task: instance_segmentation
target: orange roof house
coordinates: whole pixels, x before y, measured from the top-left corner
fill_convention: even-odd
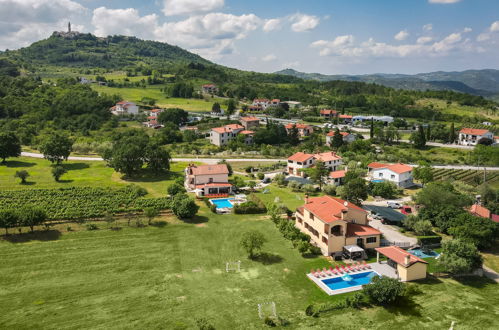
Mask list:
[[[486,218],[491,218],[491,211],[488,209],[478,204],[475,204],[470,207],[469,212],[470,213],[475,216]]]
[[[379,258],[379,254],[385,255],[388,259],[387,264],[391,266],[397,270],[397,275],[401,281],[410,281],[422,279],[426,278],[427,268],[428,262],[418,257],[413,255],[397,246],[388,246],[386,247],[379,247],[375,249],[377,252],[377,262],[380,263]]]

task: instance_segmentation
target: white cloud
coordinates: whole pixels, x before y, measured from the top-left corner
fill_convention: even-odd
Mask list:
[[[433,24],[426,24],[423,26],[423,30],[426,31],[431,31],[433,28]]]
[[[267,62],[273,61],[277,59],[277,56],[273,54],[269,54],[267,55],[262,57],[262,61]]]
[[[224,6],[224,0],[163,0],[163,7],[162,11],[166,16],[183,15],[189,15],[202,13],[209,12],[213,11]]]
[[[476,39],[479,42],[487,41],[488,40],[491,38],[490,34],[486,33],[482,33],[478,35]]]
[[[355,44],[353,36],[340,36],[331,41],[323,40],[319,40],[311,43],[311,47],[319,48],[319,55],[324,56],[336,56],[354,58],[385,57],[387,58],[396,57],[439,56],[447,55],[452,52],[462,51],[469,52],[478,51],[479,49],[473,45],[469,39],[463,40],[461,33],[453,33],[438,41],[431,43],[434,40],[430,37],[420,37],[415,44],[410,44],[394,45],[381,42],[377,42],[372,38],[359,44]]]
[[[429,0],[429,3],[436,4],[451,4],[456,3],[462,1],[460,0]]]
[[[303,32],[310,31],[317,27],[318,26],[320,22],[320,18],[316,16],[298,13],[289,17],[289,19],[292,23],[291,28],[294,32]]]
[[[93,10],[92,24],[95,28],[94,34],[104,37],[110,35],[118,34],[150,39],[154,36],[154,31],[158,24],[158,16],[155,14],[148,15],[141,17],[136,9],[132,8],[122,9],[109,9],[105,7],[100,7]],[[122,23],[126,21],[126,25]]]
[[[409,36],[409,32],[407,30],[403,30],[399,32],[394,36],[394,40],[395,39],[399,41],[402,41],[408,38]]]
[[[473,31],[472,28],[468,27],[466,27],[463,29],[463,33],[468,33]]]
[[[417,39],[417,43],[420,44],[426,44],[434,40],[432,39],[434,38],[427,36],[422,36]]]
[[[297,68],[301,66],[301,62],[297,61],[289,61],[291,62],[286,62],[282,63],[281,67],[282,69],[293,68]]]
[[[83,14],[87,9],[75,1],[67,0],[0,0],[0,49],[13,49],[28,45],[33,42],[46,37],[52,32],[56,30],[66,30],[68,21],[75,19]],[[80,25],[73,26],[81,30],[84,27]]]
[[[281,27],[281,19],[277,19],[270,19],[266,20],[262,28],[264,32],[268,32],[282,28]]]
[[[493,32],[498,32],[499,30],[499,21],[496,21],[492,23],[490,27],[490,31]]]

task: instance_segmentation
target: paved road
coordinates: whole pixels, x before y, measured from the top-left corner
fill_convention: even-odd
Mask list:
[[[381,231],[384,236],[385,239],[392,242],[397,242],[408,243],[411,245],[413,245],[417,243],[417,239],[415,238],[406,236],[401,233],[393,227],[389,225],[386,225],[382,224],[380,220],[371,220],[370,222],[369,220],[369,225]]]
[[[177,162],[201,162],[209,164],[215,164],[222,160],[222,158],[173,158],[172,161]],[[275,163],[281,161],[286,161],[286,159],[273,159],[261,158],[257,159],[237,158],[224,159],[230,162],[249,162],[247,161],[256,162],[271,162]],[[103,161],[102,157],[90,157],[70,156],[67,160],[86,161]],[[21,156],[27,157],[38,158],[43,158],[43,154],[28,152],[22,152]]]

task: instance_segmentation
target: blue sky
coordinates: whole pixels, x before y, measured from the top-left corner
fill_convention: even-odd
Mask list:
[[[134,35],[140,38],[166,42],[180,46],[218,63],[241,69],[270,72],[290,67],[300,71],[330,74],[405,73],[491,68],[499,69],[499,1],[495,0],[263,0],[150,0],[0,0],[0,49],[15,49],[50,35],[53,30],[62,30],[70,19],[76,30],[104,36],[110,34]]]

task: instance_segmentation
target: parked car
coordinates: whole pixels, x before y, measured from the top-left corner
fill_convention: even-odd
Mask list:
[[[413,211],[412,207],[405,205],[403,207],[402,205],[401,212],[402,214],[409,215],[413,213]]]
[[[397,202],[389,201],[388,200],[387,205],[388,207],[394,209],[399,209],[403,206]]]

